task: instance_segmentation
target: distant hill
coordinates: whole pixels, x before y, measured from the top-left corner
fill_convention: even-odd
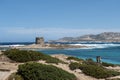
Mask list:
[[[118,32],[105,32],[103,33],[94,35],[96,34],[93,34],[85,35],[77,37],[65,37],[55,41],[56,42],[70,42],[83,41],[93,41],[98,42],[96,41],[107,42],[120,42],[120,33]]]

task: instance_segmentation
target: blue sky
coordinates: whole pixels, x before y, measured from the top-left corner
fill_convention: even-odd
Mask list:
[[[34,38],[37,36],[41,36],[45,37],[46,40],[57,39],[66,36],[78,36],[86,34],[97,34],[103,32],[120,32],[120,0],[0,0],[0,42],[18,42],[22,41],[23,42],[30,41],[34,41]]]

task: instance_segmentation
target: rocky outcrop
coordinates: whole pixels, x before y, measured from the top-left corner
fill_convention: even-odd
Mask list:
[[[95,35],[93,34],[80,36],[78,37],[65,37],[55,41],[59,42],[69,42],[82,41],[96,41],[109,42],[120,42],[120,33],[118,32],[106,32],[99,34]]]

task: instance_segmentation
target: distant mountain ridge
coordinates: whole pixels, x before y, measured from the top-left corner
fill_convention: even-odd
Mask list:
[[[85,35],[77,37],[65,37],[58,40],[55,41],[57,42],[70,42],[83,41],[93,41],[98,42],[96,41],[107,42],[120,42],[120,32],[103,32],[105,33],[95,34],[97,35],[93,34]]]

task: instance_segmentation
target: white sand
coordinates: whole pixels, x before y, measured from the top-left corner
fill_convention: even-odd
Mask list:
[[[0,69],[6,70],[10,70],[8,71],[0,71],[0,80],[5,80],[9,77],[11,73],[13,73],[17,71],[18,67],[17,63],[13,63],[5,62],[0,62]]]
[[[6,72],[0,71],[0,80],[5,80],[11,73],[10,72]]]

